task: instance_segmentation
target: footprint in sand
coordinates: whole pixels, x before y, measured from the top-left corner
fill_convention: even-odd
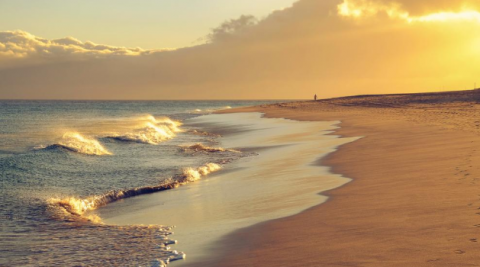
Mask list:
[[[477,238],[473,238],[469,240],[472,242],[476,242],[475,243],[477,242]]]
[[[462,250],[458,250],[454,251],[456,254],[465,254],[466,252]]]

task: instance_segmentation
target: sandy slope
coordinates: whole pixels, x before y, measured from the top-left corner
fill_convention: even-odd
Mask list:
[[[480,94],[477,90],[452,93],[385,96],[354,97],[328,100],[291,103],[235,110],[228,112],[251,111],[266,112],[268,117],[284,117],[299,120],[342,120],[342,127],[337,133],[346,136],[366,136],[360,140],[344,146],[337,152],[320,162],[333,167],[333,171],[355,179],[352,183],[328,193],[331,198],[328,202],[295,216],[265,223],[239,231],[225,238],[225,250],[222,258],[205,264],[205,266],[470,266],[480,266],[480,165],[480,107],[477,103]]]

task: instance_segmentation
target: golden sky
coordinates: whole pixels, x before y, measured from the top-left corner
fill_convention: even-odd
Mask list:
[[[233,18],[215,28],[205,39],[206,43],[180,49],[147,49],[102,45],[73,38],[45,39],[23,31],[0,31],[0,98],[69,99],[270,99],[309,98],[315,93],[322,97],[329,97],[362,94],[397,93],[472,89],[475,82],[480,83],[480,7],[477,0],[422,0],[300,0],[291,7],[279,10],[262,19],[245,16]]]
[[[0,31],[14,30],[19,29],[49,39],[56,39],[68,36],[72,36],[81,40],[87,40],[98,43],[131,47],[141,47],[145,49],[174,48],[189,46],[196,43],[197,39],[203,36],[212,28],[216,27],[225,20],[237,17],[243,14],[249,14],[259,17],[265,17],[274,10],[290,6],[296,0],[243,0],[239,1],[219,0],[143,0],[139,1],[127,0],[0,0]]]

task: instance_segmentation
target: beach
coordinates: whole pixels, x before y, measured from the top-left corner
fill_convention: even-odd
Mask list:
[[[477,266],[480,261],[477,251],[480,226],[480,191],[479,186],[480,172],[475,162],[479,160],[479,118],[478,91],[465,91],[431,94],[351,97],[327,100],[268,105],[230,110],[225,112],[264,112],[266,117],[285,118],[302,121],[341,121],[340,128],[334,134],[347,137],[364,136],[360,140],[341,146],[339,150],[322,159],[318,164],[332,167],[332,172],[354,179],[351,183],[323,194],[330,198],[327,202],[296,215],[263,223],[237,231],[223,239],[224,249],[221,257],[205,262],[203,266]]]
[[[229,266],[476,266],[480,257],[476,252],[480,222],[479,168],[474,163],[479,160],[480,128],[478,90],[429,94],[362,96],[285,103],[267,102],[29,102],[6,101],[4,106],[21,112],[3,112],[4,120],[22,122],[7,124],[12,134],[5,133],[0,156],[4,180],[2,213],[7,219],[0,244],[5,256],[0,258],[1,266],[102,265],[149,266]],[[193,103],[200,108],[191,110]]]
[[[22,1],[0,1],[0,198],[0,266],[44,267],[59,266],[220,267],[480,267],[480,141],[480,108],[479,65],[474,60],[480,58],[480,0],[248,0],[232,2],[219,0],[187,1],[121,1],[32,1],[27,11]]]

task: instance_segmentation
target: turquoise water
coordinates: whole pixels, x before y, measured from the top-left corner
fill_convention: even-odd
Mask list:
[[[165,190],[196,179],[220,168],[227,163],[249,155],[238,151],[215,149],[218,145],[218,136],[205,132],[202,128],[182,125],[184,120],[209,113],[216,109],[272,103],[277,101],[139,101],[135,102],[99,101],[0,101],[0,214],[2,223],[0,230],[0,266],[148,266],[168,259],[181,258],[183,254],[167,248],[171,229],[167,226],[108,226],[88,212],[105,204],[135,195]]]

